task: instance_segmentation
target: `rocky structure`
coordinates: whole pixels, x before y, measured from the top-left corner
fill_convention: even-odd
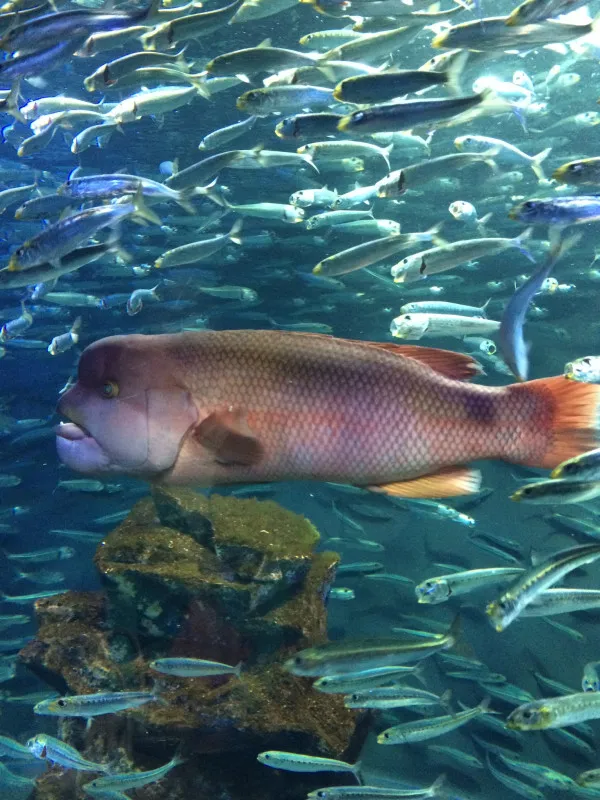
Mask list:
[[[60,736],[95,761],[109,762],[118,771],[155,768],[178,752],[187,760],[161,780],[130,793],[138,800],[183,800],[187,798],[230,798],[236,800],[302,798],[310,788],[347,781],[349,776],[282,774],[256,762],[257,753],[270,748],[354,759],[362,743],[356,713],[345,708],[340,697],[315,692],[309,680],[289,675],[281,665],[293,650],[326,640],[326,598],[339,557],[333,552],[314,553],[320,535],[310,522],[274,503],[214,495],[208,497],[183,489],[156,488],[99,546],[94,560],[103,579],[104,592],[68,593],[37,602],[36,609],[39,625],[37,637],[20,653],[24,664],[53,687],[66,694],[145,689],[156,692],[157,701],[129,711],[95,718],[87,731],[84,719],[66,719],[59,724]],[[244,665],[240,677],[179,679],[154,672],[148,666],[154,658],[181,655]],[[33,797],[37,800],[78,800],[86,796],[80,787],[95,776],[53,767],[39,779]]]

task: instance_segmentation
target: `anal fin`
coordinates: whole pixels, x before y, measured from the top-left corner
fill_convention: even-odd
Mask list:
[[[444,468],[436,473],[426,475],[407,480],[387,484],[367,486],[370,491],[382,493],[395,497],[414,498],[441,498],[473,494],[479,491],[481,484],[481,473],[477,470],[462,466]]]

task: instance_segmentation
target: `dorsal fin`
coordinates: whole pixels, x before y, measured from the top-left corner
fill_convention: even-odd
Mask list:
[[[349,340],[353,342],[360,343],[417,361],[428,366],[445,377],[461,380],[469,379],[483,373],[482,365],[470,356],[452,351],[415,345],[398,344],[385,342],[362,342],[358,340]]]
[[[280,331],[280,333],[295,337],[308,337],[330,339],[334,339],[341,345],[359,345],[366,347],[384,350],[392,354],[415,360],[429,367],[445,377],[457,380],[467,380],[485,373],[480,363],[469,355],[441,349],[405,344],[398,344],[391,342],[380,342],[364,340],[344,339],[337,338],[329,334],[296,331],[292,332]]]

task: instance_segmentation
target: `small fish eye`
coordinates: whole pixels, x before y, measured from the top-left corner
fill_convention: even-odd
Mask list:
[[[111,399],[117,397],[119,393],[119,386],[115,381],[109,380],[103,384],[102,389],[102,394],[104,398]]]
[[[65,707],[66,703],[66,702],[64,699],[60,699],[57,701],[57,705],[62,708],[63,707]]]
[[[585,357],[581,359],[581,363],[585,364],[588,366],[592,365],[591,364],[591,358],[589,357]]]

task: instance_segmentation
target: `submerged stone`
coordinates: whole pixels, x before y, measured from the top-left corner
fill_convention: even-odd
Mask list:
[[[105,584],[105,592],[67,593],[36,603],[39,633],[21,653],[23,662],[62,693],[152,689],[161,699],[133,710],[96,718],[83,737],[85,720],[73,719],[60,723],[65,741],[82,746],[87,757],[106,762],[118,752],[123,768],[152,768],[165,762],[177,750],[190,758],[142,796],[178,800],[195,796],[226,796],[232,800],[263,800],[270,797],[299,798],[322,782],[322,777],[293,775],[283,789],[281,774],[255,762],[256,753],[268,749],[285,749],[339,758],[360,746],[365,732],[356,733],[357,712],[345,708],[341,697],[314,692],[310,681],[288,674],[281,665],[294,649],[326,640],[326,599],[340,557],[335,552],[313,553],[320,536],[310,521],[270,501],[262,502],[161,487],[134,507],[127,518],[99,546],[94,560]],[[148,666],[154,658],[182,655],[233,664],[242,663],[242,675],[184,679],[157,673]],[[34,796],[38,800],[57,797],[81,800],[71,777],[54,769],[38,781]],[[227,755],[234,752],[245,773],[237,778],[228,768]],[[210,755],[209,759],[190,757],[194,754]]]

